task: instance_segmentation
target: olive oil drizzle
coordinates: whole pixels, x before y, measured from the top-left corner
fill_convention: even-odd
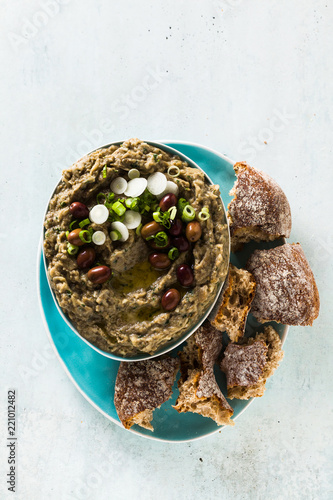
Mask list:
[[[124,295],[140,289],[141,288],[148,289],[162,274],[162,272],[157,270],[153,269],[148,261],[140,262],[131,268],[119,274],[114,276],[111,282],[111,286],[117,291]]]

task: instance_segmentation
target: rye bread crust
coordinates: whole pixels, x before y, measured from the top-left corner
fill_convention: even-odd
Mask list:
[[[240,344],[229,344],[226,349],[220,365],[221,370],[225,372],[227,379],[228,399],[249,399],[253,397],[260,397],[264,394],[267,379],[273,375],[283,358],[282,344],[279,336],[272,326],[266,326],[263,333],[257,333],[255,338],[252,337],[242,340]]]
[[[153,417],[153,411],[170,398],[172,394],[172,388],[179,366],[179,360],[176,358],[166,357],[162,359],[156,359],[133,362],[121,362],[116,379],[114,401],[115,406],[119,419],[127,430],[133,425],[136,424],[153,431],[153,427],[150,423]]]
[[[234,252],[240,249],[243,244],[251,240],[260,241],[272,241],[282,237],[289,238],[292,224],[290,205],[285,194],[279,185],[269,175],[250,166],[245,162],[239,162],[234,165],[234,169],[237,176],[237,180],[232,190],[230,191],[230,195],[234,195],[234,199],[228,204],[228,216],[230,228],[231,240],[231,250]]]
[[[255,250],[248,260],[246,267],[254,276],[257,284],[255,297],[252,303],[251,313],[261,322],[274,321],[288,325],[312,325],[319,313],[320,302],[319,295],[314,276],[300,244],[286,244],[267,250]]]

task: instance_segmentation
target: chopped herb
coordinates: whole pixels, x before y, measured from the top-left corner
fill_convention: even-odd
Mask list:
[[[154,153],[153,155],[154,157],[155,162],[158,163],[160,160],[160,158],[158,158],[158,155]]]
[[[70,290],[66,290],[67,295],[70,297],[71,297],[72,293]]]
[[[67,203],[63,201],[63,202],[60,203],[60,207],[63,208],[68,205],[67,204]]]

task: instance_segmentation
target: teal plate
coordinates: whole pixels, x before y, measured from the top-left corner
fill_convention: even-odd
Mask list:
[[[116,424],[122,427],[113,404],[115,380],[120,362],[104,356],[91,347],[78,336],[66,323],[57,309],[50,290],[46,275],[40,246],[38,256],[37,277],[41,311],[45,327],[52,345],[61,363],[70,379],[85,398],[100,412]],[[191,441],[214,433],[222,429],[213,420],[191,413],[180,414],[172,408],[176,401],[178,394],[176,381],[172,398],[155,411],[153,420],[154,432],[142,428],[136,425],[127,431],[145,437],[162,441],[177,442]],[[197,144],[180,142],[162,141],[167,145],[172,147],[190,158],[204,170],[214,182],[220,185],[221,195],[226,208],[231,199],[228,194],[236,179],[232,166],[233,162],[225,156],[217,152]],[[244,265],[249,256],[255,248],[268,248],[284,242],[280,241],[267,244],[263,243],[246,245],[243,251],[231,256],[231,262],[240,267]],[[252,401],[233,400],[229,402],[234,410],[233,420],[240,415]],[[260,331],[264,328],[249,314],[246,329],[246,335],[252,335],[255,331]],[[225,375],[216,367],[216,376],[222,391],[226,394]],[[287,335],[288,326],[272,324],[284,342]],[[182,346],[175,349],[171,354],[175,356]]]

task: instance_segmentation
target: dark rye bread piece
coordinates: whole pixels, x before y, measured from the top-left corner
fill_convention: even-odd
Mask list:
[[[178,384],[179,388],[179,396],[174,407],[179,413],[186,412],[193,412],[212,419],[219,425],[234,425],[234,422],[230,419],[233,414],[233,410],[227,402],[216,381],[214,373],[214,365],[221,350],[222,346],[222,334],[214,328],[206,321],[189,340],[183,351],[179,353],[181,362],[181,377]]]
[[[264,393],[267,380],[274,372],[283,358],[283,354],[280,337],[271,325],[264,328],[264,333],[258,333],[255,338],[251,338],[243,339],[241,343],[237,344],[230,343],[227,347],[220,365],[221,370],[225,372],[227,379],[228,398],[245,399],[249,399],[252,397],[261,397]]]
[[[150,423],[153,417],[153,411],[160,406],[172,396],[172,388],[179,366],[179,360],[175,358],[166,357],[162,359],[156,359],[133,362],[121,362],[116,379],[114,401],[115,406],[119,419],[127,430],[133,425],[137,424],[145,428],[154,431],[153,427]]]
[[[235,342],[239,340],[244,334],[247,317],[253,300],[255,295],[256,283],[252,274],[248,271],[244,269],[240,269],[230,264],[228,277],[221,298],[221,302],[219,307],[210,317],[211,324],[220,331],[226,331],[231,341]]]
[[[251,312],[259,322],[275,321],[287,325],[311,325],[318,315],[320,304],[319,295],[313,274],[300,244],[286,244],[267,250],[256,250],[250,257],[245,267],[254,275],[257,285],[255,297],[252,303]]]
[[[235,196],[228,206],[228,216],[230,228],[231,240],[231,250],[234,252],[240,249],[243,244],[251,240],[260,241],[271,241],[283,237],[289,238],[292,224],[290,206],[285,194],[280,187],[269,175],[250,166],[245,162],[239,162],[234,165],[234,169],[238,179],[229,194]]]

